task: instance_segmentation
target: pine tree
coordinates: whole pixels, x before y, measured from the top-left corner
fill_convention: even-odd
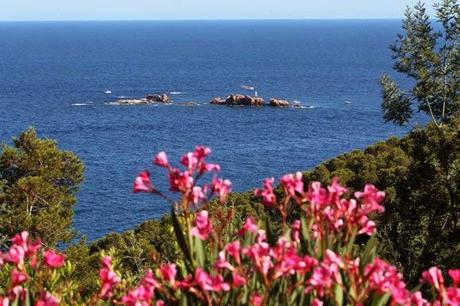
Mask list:
[[[437,21],[442,29],[436,32],[426,11],[425,5],[420,2],[412,8],[407,8],[402,26],[405,34],[399,34],[395,44],[391,46],[395,62],[394,69],[410,78],[414,81],[414,86],[406,91],[402,90],[395,81],[387,75],[383,75],[381,79],[383,90],[383,101],[382,106],[385,121],[401,125],[406,124],[412,117],[415,110],[427,113],[431,118],[435,125],[439,126],[450,121],[454,117],[460,113],[460,27],[459,23],[460,7],[457,0],[443,0],[442,2],[434,5]]]
[[[28,129],[17,138],[13,138],[13,146],[4,145],[0,152],[0,225],[0,236],[4,243],[16,233],[26,230],[36,237],[40,237],[47,246],[55,246],[61,242],[69,242],[75,233],[72,226],[73,216],[73,206],[76,201],[75,195],[83,179],[84,168],[82,162],[71,152],[59,150],[56,141],[48,139],[39,139],[33,129]]]

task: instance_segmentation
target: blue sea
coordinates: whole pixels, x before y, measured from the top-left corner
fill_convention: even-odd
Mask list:
[[[170,154],[170,160],[177,161],[181,154],[191,150],[198,144],[210,146],[213,150],[211,161],[222,164],[222,176],[232,180],[235,191],[246,191],[258,186],[265,177],[278,177],[285,173],[308,169],[338,154],[361,148],[393,135],[402,135],[408,130],[383,123],[380,107],[381,100],[378,80],[382,72],[392,72],[391,53],[388,48],[400,30],[400,20],[314,20],[308,21],[202,21],[120,22],[42,22],[0,23],[0,140],[10,143],[11,137],[33,125],[41,136],[57,139],[61,148],[75,152],[86,164],[85,181],[81,188],[75,208],[75,228],[93,240],[109,232],[127,230],[147,219],[158,218],[169,211],[169,205],[156,198],[131,193],[133,179],[140,170],[150,169],[156,186],[167,190],[164,172],[152,166],[151,159],[156,152],[164,150]],[[259,95],[267,99],[274,97],[300,101],[306,108],[296,109],[229,107],[206,104],[212,98],[238,92],[247,93],[241,85],[254,86]],[[148,93],[168,93],[175,102],[171,105],[117,106],[106,104],[117,96],[142,97]],[[197,101],[198,107],[180,106],[180,102]],[[394,75],[400,82],[407,83],[401,76]]]

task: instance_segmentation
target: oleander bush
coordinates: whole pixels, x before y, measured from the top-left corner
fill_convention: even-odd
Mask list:
[[[220,165],[205,163],[210,151],[207,147],[197,147],[195,151],[185,154],[181,159],[184,169],[173,167],[163,151],[154,158],[154,163],[166,170],[170,187],[168,192],[158,190],[152,182],[148,171],[141,172],[134,181],[133,191],[161,197],[171,206],[171,227],[175,238],[172,245],[175,261],[162,261],[152,253],[150,269],[146,269],[142,277],[119,271],[120,262],[115,254],[103,254],[100,263],[97,290],[84,294],[72,279],[74,264],[58,251],[43,247],[40,241],[29,239],[27,231],[12,237],[10,248],[1,254],[1,305],[115,304],[130,305],[193,305],[197,304],[274,305],[308,304],[315,305],[455,305],[460,304],[460,269],[450,269],[446,279],[437,267],[431,267],[421,275],[420,282],[431,294],[423,296],[418,287],[410,291],[397,268],[378,256],[378,243],[375,235],[377,226],[371,216],[385,212],[383,204],[385,194],[373,185],[366,183],[364,190],[351,193],[334,178],[325,189],[318,181],[306,185],[300,172],[283,176],[280,180],[280,191],[274,192],[274,178],[265,179],[262,189],[257,189],[254,194],[269,211],[276,211],[280,218],[279,229],[272,229],[271,223],[253,216],[248,217],[242,222],[236,215],[235,206],[228,202],[232,182],[214,176]],[[290,211],[298,211],[298,217],[292,217]],[[210,182],[201,182],[211,176]]]

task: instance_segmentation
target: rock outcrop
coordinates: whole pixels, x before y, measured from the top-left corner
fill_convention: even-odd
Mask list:
[[[229,105],[238,106],[242,105],[247,106],[263,106],[264,102],[263,98],[259,97],[252,97],[247,95],[237,94],[233,94],[229,96],[225,99],[225,100],[219,97],[217,97],[213,98],[210,102],[210,104],[225,105]]]
[[[168,95],[164,94],[150,94],[145,97],[146,100],[151,102],[166,103],[170,103],[171,100],[170,99]]]
[[[235,105],[256,106],[263,106],[264,102],[263,98],[259,97],[252,97],[247,95],[237,94],[233,94],[228,97],[227,98],[225,103],[229,105]]]
[[[164,103],[170,103],[171,101],[169,97],[165,94],[150,94],[143,98],[122,98],[116,99],[116,100],[109,103],[109,104],[116,105],[143,105],[147,104]]]
[[[270,106],[277,107],[290,107],[292,106],[290,102],[286,100],[282,99],[279,99],[271,98],[269,104]]]

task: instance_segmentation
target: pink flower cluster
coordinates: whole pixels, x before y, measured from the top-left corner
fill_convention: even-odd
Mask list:
[[[274,178],[265,179],[263,188],[255,190],[255,195],[261,196],[264,204],[270,208],[277,208],[283,216],[286,214],[286,205],[291,199],[304,210],[313,220],[312,228],[314,238],[321,238],[326,235],[344,233],[340,238],[351,235],[352,230],[356,229],[358,234],[372,235],[376,229],[375,222],[368,218],[370,214],[383,212],[384,208],[381,204],[384,199],[384,192],[379,191],[371,184],[366,185],[364,191],[355,193],[356,199],[343,199],[342,197],[348,190],[339,184],[337,178],[333,179],[331,185],[324,189],[319,182],[314,182],[305,188],[301,173],[297,171],[296,175],[288,174],[281,178],[281,185],[284,191],[285,196],[282,201],[278,201],[273,190]]]
[[[292,294],[305,295],[312,305],[320,306],[332,302],[342,304],[341,299],[347,299],[347,303],[358,305],[372,304],[388,295],[392,305],[459,305],[460,270],[449,270],[453,286],[445,287],[441,272],[434,267],[423,274],[422,281],[434,287],[437,293],[436,298],[432,303],[425,300],[419,291],[413,293],[407,289],[401,274],[395,267],[374,255],[366,263],[354,250],[353,244],[356,235],[362,234],[372,236],[377,229],[371,215],[385,211],[382,203],[386,194],[369,184],[351,199],[343,198],[348,190],[339,184],[336,177],[325,189],[318,181],[305,186],[302,173],[284,175],[280,180],[281,191],[275,193],[274,178],[264,179],[263,188],[255,190],[255,195],[261,197],[263,204],[270,209],[277,209],[282,217],[282,232],[274,244],[268,242],[266,231],[259,227],[255,219],[249,216],[234,236],[222,236],[222,232],[216,233],[214,221],[208,209],[193,211],[194,220],[185,231],[185,235],[198,237],[206,246],[200,252],[207,252],[205,256],[206,266],[199,266],[191,259],[192,271],[177,270],[175,264],[162,265],[157,274],[161,276],[157,288],[159,292],[170,290],[169,296],[190,295],[208,304],[217,303],[227,295],[238,296],[246,292],[253,292],[247,299],[247,303],[260,306],[270,301],[270,292],[284,288],[281,295],[287,298]],[[159,153],[154,160],[154,164],[169,169],[170,190],[183,193],[185,200],[181,204],[186,212],[190,203],[195,206],[214,194],[223,203],[232,185],[226,180],[213,178],[211,186],[197,187],[194,182],[204,173],[221,169],[218,165],[203,162],[210,152],[209,148],[197,147],[196,151],[185,154],[180,161],[186,167],[184,171],[171,167],[164,152]],[[292,209],[294,204],[302,213],[301,219],[288,224],[288,214]],[[203,248],[201,244],[195,245],[191,239],[185,250],[190,249],[189,259],[196,256],[197,248]],[[138,191],[151,191],[149,183]],[[207,190],[211,190],[211,195],[205,196]],[[143,179],[141,174],[136,181]],[[215,245],[222,247],[216,250]]]
[[[2,306],[17,303],[23,303],[26,299],[26,295],[30,294],[30,288],[28,288],[28,281],[31,280],[30,271],[34,271],[34,275],[44,270],[51,274],[53,270],[62,267],[65,263],[65,259],[64,255],[53,250],[48,250],[43,253],[39,252],[42,246],[40,239],[31,242],[28,232],[25,231],[14,236],[11,240],[11,245],[8,251],[4,253],[0,253],[0,267],[11,266],[11,270],[10,283],[7,296],[0,297],[0,302]],[[40,288],[35,305],[45,305],[49,306],[58,305],[59,299],[42,288]],[[43,259],[39,260],[40,256]]]
[[[186,168],[182,171],[181,169],[174,167],[169,163],[167,155],[164,151],[159,153],[153,158],[153,163],[158,166],[167,169],[170,188],[171,192],[178,192],[184,195],[188,202],[193,204],[195,207],[204,202],[213,195],[217,195],[221,202],[225,202],[226,197],[231,191],[231,181],[225,180],[215,177],[212,178],[212,183],[201,186],[196,186],[197,180],[207,173],[220,171],[220,166],[217,164],[207,163],[206,159],[211,153],[211,149],[203,146],[197,146],[193,152],[189,152],[183,155],[180,160],[181,164]],[[163,194],[154,187],[150,179],[150,173],[146,170],[139,173],[135,180],[133,187],[134,193],[143,192]]]

